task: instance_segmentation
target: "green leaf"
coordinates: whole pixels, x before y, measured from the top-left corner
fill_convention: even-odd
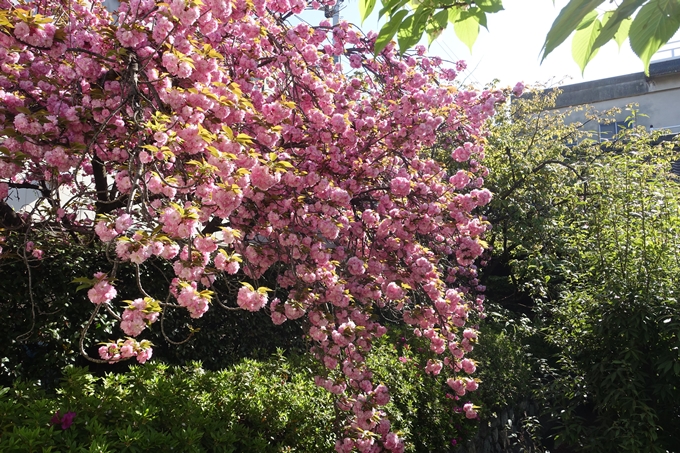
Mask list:
[[[577,29],[572,42],[572,55],[574,60],[579,66],[583,74],[585,68],[588,63],[597,53],[598,49],[592,46],[602,27],[601,23],[597,18],[598,15],[596,11],[591,11],[583,20]]]
[[[632,22],[632,18],[627,18],[622,21],[620,26],[614,37],[615,42],[616,42],[620,49],[623,43],[628,38],[630,29]]]
[[[630,17],[646,0],[624,0],[615,10],[605,13],[603,20],[603,27],[593,46],[594,48],[598,48],[605,44],[614,38],[620,46],[627,37],[631,21]]]
[[[605,1],[603,0],[571,0],[560,12],[558,16],[553,23],[547,35],[543,46],[541,62],[558,46],[563,43],[580,24],[587,15]]]
[[[239,143],[246,145],[251,144],[252,142],[252,137],[244,133],[239,133],[235,138],[234,140]]]
[[[455,24],[458,19],[459,19],[461,11],[460,8],[451,8],[449,9],[448,10],[448,20],[451,24]]]
[[[76,292],[93,287],[94,285],[97,281],[96,279],[92,279],[85,277],[79,277],[72,280],[71,283],[75,284],[79,284],[80,285],[76,288]]]
[[[478,36],[480,21],[479,16],[472,14],[466,14],[468,11],[462,11],[459,18],[454,24],[454,30],[457,36],[463,43],[467,45],[472,53],[472,48]]]
[[[412,34],[414,33],[413,26],[414,18],[414,14],[411,14],[402,22],[399,28],[397,33],[399,46],[400,48],[400,53],[404,54],[402,49],[405,43],[411,41],[413,38]]]
[[[374,51],[375,54],[379,54],[387,45],[400,27],[404,18],[408,14],[408,10],[400,10],[393,15],[389,22],[386,23],[381,29],[375,44]]]
[[[409,16],[402,24],[398,31],[398,40],[400,52],[402,54],[407,50],[419,42],[425,30],[428,21],[433,9],[420,6],[413,15]]]
[[[479,24],[488,30],[486,13],[477,7],[473,7],[461,13],[461,20],[465,20],[463,18],[468,16],[468,15],[477,17],[479,21]]]
[[[442,32],[447,26],[449,14],[448,10],[442,10],[435,14],[428,22],[426,27],[426,31],[428,38],[428,45],[430,45]]]
[[[652,57],[676,32],[680,26],[680,22],[678,19],[680,11],[680,5],[677,0],[650,0],[647,4],[642,7],[631,24],[630,33],[630,44],[632,49],[643,62],[645,70],[645,74],[649,75],[649,63]]]
[[[246,282],[241,282],[242,285],[252,291],[255,291],[254,287],[250,284]]]
[[[379,12],[379,18],[382,18],[387,12],[390,17],[396,14],[397,10],[407,4],[409,0],[389,0],[385,3],[383,3],[383,8]]]
[[[502,0],[479,0],[474,2],[481,10],[487,13],[495,13],[504,10],[502,3]]]
[[[370,15],[374,8],[377,0],[359,0],[359,7],[362,25],[366,18]]]

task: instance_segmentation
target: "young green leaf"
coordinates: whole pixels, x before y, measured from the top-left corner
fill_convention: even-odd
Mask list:
[[[495,13],[504,10],[502,3],[502,0],[479,0],[474,3],[483,11],[489,13]]]
[[[386,23],[381,29],[377,38],[374,49],[374,53],[378,54],[385,48],[402,24],[403,20],[408,13],[408,10],[400,10],[393,15],[389,22]]]
[[[454,30],[457,36],[463,43],[467,45],[472,53],[472,48],[478,36],[479,32],[480,18],[476,15],[465,15],[466,12],[462,12],[458,20],[454,24]]]
[[[80,285],[76,288],[76,292],[93,287],[97,280],[96,279],[92,279],[85,277],[79,277],[74,279],[73,279],[71,283],[78,284]]]
[[[630,44],[632,49],[643,62],[645,70],[645,74],[649,75],[649,64],[652,57],[676,32],[680,26],[679,14],[680,12],[680,5],[677,0],[650,0],[647,4],[642,7],[631,24],[630,33]]]
[[[448,9],[448,20],[451,24],[455,24],[456,22],[459,18],[461,13],[461,9],[459,8],[452,8]]]
[[[359,7],[362,25],[366,18],[370,15],[374,8],[377,0],[359,0]]]
[[[486,13],[478,7],[473,7],[461,12],[461,20],[465,20],[469,16],[474,16],[478,18],[479,24],[488,30]]]
[[[379,19],[383,17],[386,13],[390,16],[392,16],[401,8],[407,4],[410,0],[387,0],[383,5],[383,6],[379,12]]]
[[[398,40],[400,52],[402,54],[407,50],[417,44],[425,31],[428,19],[432,13],[432,9],[422,7],[422,4],[415,12],[404,21],[398,31]]]
[[[602,25],[597,17],[598,15],[596,11],[593,11],[586,16],[578,27],[572,41],[572,55],[575,61],[579,66],[583,74],[585,68],[588,63],[597,53],[598,49],[593,47],[596,38],[602,29]]]
[[[627,37],[631,21],[630,17],[646,0],[624,0],[615,10],[605,13],[602,29],[593,46],[596,49],[607,43],[613,38],[620,46]]]
[[[623,43],[628,38],[630,29],[632,22],[632,18],[625,18],[621,23],[618,30],[614,36],[614,39],[620,49]]]
[[[414,14],[411,14],[402,22],[398,30],[397,34],[398,38],[398,42],[400,49],[400,53],[404,54],[402,49],[406,43],[413,39],[412,34],[413,34],[413,30]]]
[[[428,22],[426,26],[426,33],[428,37],[428,45],[430,45],[442,32],[447,26],[448,22],[448,16],[449,12],[446,10],[441,10],[433,16]]]
[[[557,47],[564,42],[581,23],[583,18],[605,1],[603,0],[571,0],[560,12],[558,16],[553,23],[547,35],[543,46],[541,62]]]

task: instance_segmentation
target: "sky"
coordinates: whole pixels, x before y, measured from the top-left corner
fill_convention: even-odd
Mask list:
[[[432,45],[427,53],[452,61],[466,60],[468,68],[463,75],[466,82],[482,87],[497,78],[502,86],[511,85],[521,81],[526,84],[542,83],[551,86],[577,83],[644,71],[642,63],[632,51],[626,41],[619,50],[617,43],[611,42],[601,48],[582,74],[580,69],[571,56],[571,37],[555,50],[540,64],[540,54],[547,32],[567,0],[534,0],[503,0],[505,10],[488,16],[488,31],[482,27],[471,54],[467,46],[459,41],[450,26]],[[363,31],[379,30],[385,21],[377,22],[377,5],[374,12],[362,25],[359,14],[358,0],[344,0],[341,19],[359,25]],[[662,56],[671,56],[668,52]],[[422,43],[428,44],[425,38]]]

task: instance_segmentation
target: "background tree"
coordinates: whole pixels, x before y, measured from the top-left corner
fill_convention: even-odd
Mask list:
[[[524,364],[532,364],[535,396],[546,411],[544,422],[549,434],[577,451],[671,451],[679,442],[676,431],[679,397],[678,332],[678,232],[680,191],[675,177],[670,174],[670,161],[677,156],[674,143],[662,141],[660,133],[652,135],[632,123],[611,142],[599,143],[568,119],[569,111],[553,111],[555,93],[546,95],[540,91],[514,101],[495,117],[486,157],[492,171],[487,181],[496,195],[486,212],[494,227],[488,241],[494,253],[482,279],[488,288],[488,310],[501,306],[515,315],[489,317],[525,343],[528,352]],[[592,112],[590,119],[601,122],[613,117]]]

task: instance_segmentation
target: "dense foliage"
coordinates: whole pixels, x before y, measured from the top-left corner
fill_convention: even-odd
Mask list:
[[[94,365],[80,355],[79,347],[82,331],[88,322],[92,305],[85,291],[78,291],[73,279],[93,273],[109,264],[97,248],[89,245],[64,244],[51,250],[53,254],[32,262],[30,268],[19,260],[7,259],[0,261],[0,268],[3,278],[0,288],[0,309],[13,315],[0,318],[1,364],[0,385],[10,386],[17,378],[38,380],[46,389],[56,385],[66,365],[90,366],[99,371],[121,371],[127,369],[127,363]],[[145,338],[155,343],[154,356],[168,364],[184,365],[200,357],[205,369],[216,370],[224,368],[243,358],[267,358],[279,348],[302,353],[307,350],[301,322],[296,321],[274,326],[267,313],[238,310],[210,310],[202,317],[188,322],[183,309],[168,310],[160,321],[148,327]],[[101,316],[90,327],[91,334],[82,339],[85,350],[96,350],[101,339],[112,337],[117,329],[117,320],[111,316]],[[135,281],[136,267],[122,264],[118,270],[119,281],[117,288],[123,298],[134,297],[138,290]],[[141,270],[150,291],[161,291],[166,280],[158,268],[151,266]],[[38,283],[29,288],[27,273],[30,269],[31,280]],[[33,295],[34,305],[26,298],[27,293]],[[169,344],[164,337],[174,342]]]
[[[337,418],[333,409],[331,395],[312,384],[309,359],[279,356],[264,361],[245,360],[218,372],[207,371],[195,363],[180,368],[154,363],[143,366],[133,366],[129,372],[96,377],[81,368],[67,368],[56,393],[47,393],[34,382],[18,381],[0,397],[0,449],[4,452],[44,451],[50,447],[55,451],[84,451],[115,452],[154,451],[171,448],[180,451],[328,452],[333,450]],[[417,362],[417,356],[402,342],[396,347],[382,340],[370,360],[377,377],[393,389],[392,398],[386,408],[394,421],[396,430],[407,440],[406,452],[451,451],[475,429],[477,421],[467,419],[462,411],[455,411],[456,403],[440,391],[447,383],[424,372]]]
[[[317,388],[305,373],[291,372],[291,366],[284,358],[264,363],[249,360],[219,372],[204,371],[197,363],[180,369],[156,363],[134,367],[130,372],[98,378],[79,368],[67,368],[57,394],[47,394],[34,384],[18,382],[0,398],[1,450],[7,452],[46,451],[135,452],[171,449],[184,452],[289,451],[333,451],[333,413],[330,397],[324,390]]]
[[[349,24],[291,25],[286,18],[306,7],[304,2],[257,1],[156,3],[148,0],[125,2],[114,16],[96,2],[0,2],[0,152],[0,264],[3,273],[0,304],[14,316],[3,320],[2,372],[7,383],[18,377],[38,378],[48,391],[77,353],[101,365],[122,367],[126,358],[145,363],[155,351],[165,362],[185,364],[197,357],[213,370],[229,366],[244,356],[263,357],[279,346],[312,352],[316,362],[245,362],[215,374],[194,367],[179,373],[162,365],[98,379],[82,371],[69,371],[56,399],[34,384],[18,384],[3,399],[3,448],[113,449],[174,444],[183,448],[267,451],[445,451],[470,435],[482,401],[489,411],[514,403],[535,383],[535,397],[546,407],[558,441],[581,451],[665,451],[676,445],[680,402],[678,384],[679,190],[667,173],[670,148],[634,126],[606,145],[594,142],[562,113],[550,112],[552,101],[536,95],[500,105],[487,146],[485,124],[505,97],[498,90],[467,91],[453,84],[457,72],[418,48],[415,54],[399,55],[393,43],[363,35]],[[40,198],[25,211],[15,212],[7,201],[19,189],[36,190]],[[489,289],[491,315],[484,321],[478,264],[488,264],[483,279]],[[137,420],[127,431],[105,427],[113,413],[121,424]],[[489,183],[496,196],[484,189],[484,156],[493,170]],[[498,9],[500,2],[479,2],[478,8]],[[482,379],[472,377],[479,364],[487,367]],[[182,426],[179,414],[191,417],[194,427]],[[480,329],[489,336],[475,352]]]
[[[579,451],[614,452],[671,451],[680,444],[676,428],[680,420],[679,310],[680,264],[677,257],[680,244],[680,191],[677,180],[669,173],[675,145],[634,125],[635,111],[630,112],[629,127],[612,141],[601,143],[588,139],[588,129],[568,118],[570,113],[553,111],[554,97],[535,92],[531,97],[514,100],[509,109],[495,118],[494,132],[489,141],[487,158],[494,171],[487,182],[497,195],[487,211],[494,228],[489,240],[495,254],[485,273],[489,299],[521,316],[508,326],[521,332],[529,352],[525,364],[533,364],[536,396],[546,410],[546,424],[553,427],[555,439]],[[610,114],[592,114],[587,118],[601,122],[614,119]]]

